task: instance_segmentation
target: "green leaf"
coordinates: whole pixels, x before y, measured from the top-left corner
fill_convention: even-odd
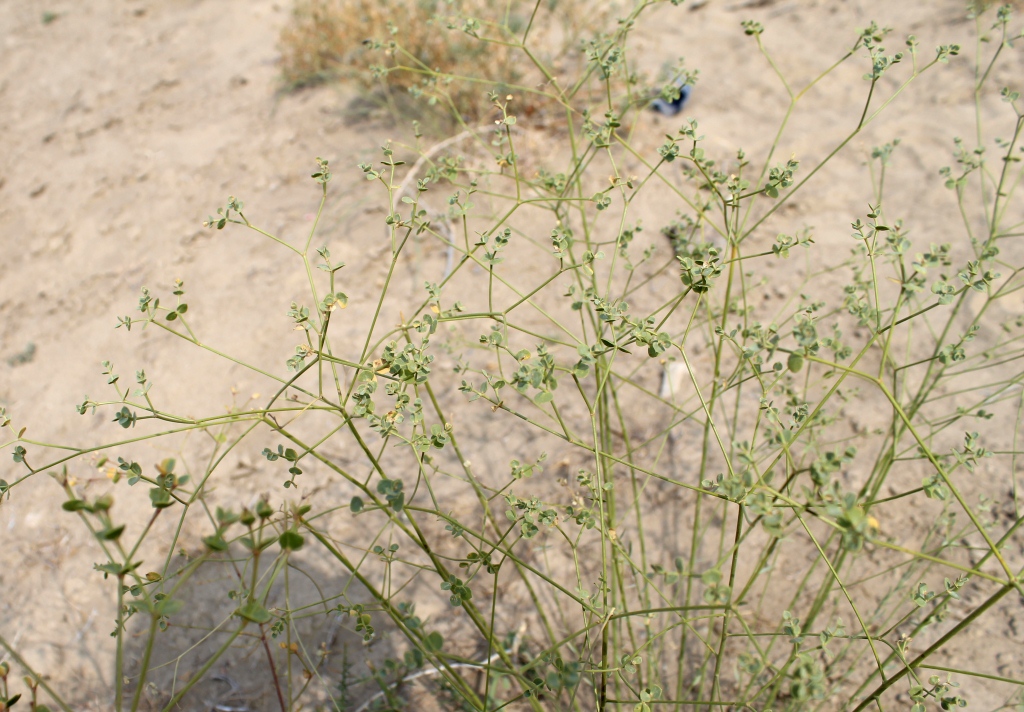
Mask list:
[[[159,615],[166,616],[170,616],[180,611],[184,606],[184,602],[178,599],[164,598],[158,602],[155,608],[155,612]]]
[[[220,507],[216,507],[216,520],[222,525],[229,525],[239,521],[239,515],[229,510],[225,510]]]
[[[245,620],[259,624],[263,624],[269,622],[272,618],[271,614],[260,604],[254,600],[242,606],[236,610],[236,614]]]
[[[228,544],[224,538],[219,534],[203,537],[202,541],[207,547],[214,551],[222,552],[228,550]]]
[[[351,511],[354,513],[360,512],[364,507],[364,502],[359,496],[354,496],[351,501],[350,506]]]
[[[159,509],[172,506],[174,501],[167,490],[161,487],[155,487],[150,489],[149,495],[154,508]]]
[[[282,533],[279,538],[279,543],[282,549],[290,551],[296,551],[302,548],[304,544],[304,537],[295,530],[293,528]]]
[[[98,536],[103,539],[109,541],[117,540],[122,534],[125,528],[125,525],[121,525],[116,527],[109,527],[99,532]]]
[[[435,631],[427,635],[423,642],[429,652],[439,652],[443,647],[444,640],[442,635]]]
[[[93,569],[103,572],[105,576],[109,575],[122,576],[126,575],[138,567],[143,562],[140,561],[136,562],[132,562],[126,565],[122,565],[117,563],[95,564]]]
[[[113,421],[118,422],[123,428],[127,429],[134,426],[137,419],[135,415],[131,412],[127,406],[123,406],[121,410],[116,413]]]

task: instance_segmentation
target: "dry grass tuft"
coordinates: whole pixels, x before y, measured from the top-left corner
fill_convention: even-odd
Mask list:
[[[608,24],[615,5],[591,0],[542,0],[538,2],[493,3],[486,0],[394,0],[385,4],[375,0],[297,0],[293,14],[281,37],[283,76],[287,88],[294,89],[342,79],[355,79],[366,90],[398,114],[405,101],[389,90],[400,89],[428,103],[454,109],[467,120],[477,120],[491,109],[486,92],[515,90],[523,100],[517,110],[531,113],[551,104],[552,92],[544,86],[547,80],[520,49],[524,35],[528,32],[528,45],[543,64],[563,69],[586,58],[579,48],[582,39],[593,35]]]

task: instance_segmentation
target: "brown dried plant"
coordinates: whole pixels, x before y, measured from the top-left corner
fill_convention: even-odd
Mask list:
[[[281,34],[282,72],[286,89],[295,89],[342,79],[354,79],[363,89],[398,114],[406,102],[394,88],[443,107],[446,113],[453,108],[466,120],[477,120],[491,109],[486,92],[514,90],[526,100],[518,109],[527,116],[552,103],[553,92],[543,90],[549,79],[537,68],[537,63],[564,70],[586,60],[580,46],[582,39],[598,34],[608,23],[614,4],[580,0],[542,0],[527,2],[492,3],[485,0],[396,0],[385,4],[371,0],[297,0],[291,19]],[[531,47],[546,47],[545,53],[534,61],[521,50],[525,35],[531,34]]]

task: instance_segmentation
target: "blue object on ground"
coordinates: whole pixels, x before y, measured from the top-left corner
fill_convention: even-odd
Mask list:
[[[674,116],[680,113],[684,107],[691,92],[692,87],[679,79],[676,83],[679,89],[679,95],[677,99],[673,101],[667,101],[661,98],[655,99],[651,104],[652,109],[666,116]]]

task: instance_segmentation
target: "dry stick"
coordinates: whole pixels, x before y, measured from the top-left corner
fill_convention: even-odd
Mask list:
[[[287,712],[287,706],[283,697],[279,679],[276,669],[271,651],[265,633],[265,626],[261,622],[260,627],[260,637],[267,657],[273,680],[276,695],[282,712]]]

